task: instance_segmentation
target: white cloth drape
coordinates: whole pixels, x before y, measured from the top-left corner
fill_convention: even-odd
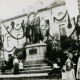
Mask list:
[[[62,80],[75,80],[75,72],[73,68],[72,68],[69,70],[67,70],[67,65],[66,65],[68,62],[68,66],[72,66],[71,65],[71,60],[69,59],[67,59],[64,67],[65,72],[62,72]],[[69,64],[70,62],[70,65]]]

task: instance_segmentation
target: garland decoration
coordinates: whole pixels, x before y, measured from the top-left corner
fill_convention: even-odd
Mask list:
[[[76,28],[74,28],[74,29],[70,35],[69,37],[71,37],[74,33],[76,30]]]
[[[12,32],[13,28],[10,28],[12,29],[8,32]],[[8,25],[7,30],[9,27]]]
[[[18,31],[19,30],[22,28],[23,27],[21,27],[17,29],[14,27],[14,29]]]
[[[26,36],[23,35],[22,37],[18,38],[14,37],[7,29],[4,23],[3,24],[6,29],[6,30],[11,37],[13,37],[13,38],[18,40],[24,38]]]
[[[15,49],[17,48],[15,46],[14,48],[10,50],[2,49],[2,50],[7,52],[11,52]]]
[[[14,49],[8,50],[4,49],[6,48],[2,49],[2,51],[11,52],[15,49],[18,49],[15,47],[12,48]],[[24,47],[22,48],[20,49],[23,50],[26,48]]]
[[[66,11],[64,16],[60,19],[56,19],[58,18],[54,17],[54,23],[55,21],[55,20],[60,21],[64,19],[67,14],[67,11]]]

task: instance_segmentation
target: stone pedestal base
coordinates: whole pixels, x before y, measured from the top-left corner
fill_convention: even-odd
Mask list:
[[[46,46],[46,44],[44,43],[37,43],[39,44],[27,45],[26,48],[26,62],[29,64],[34,64],[38,63],[38,64],[43,62],[45,58]]]

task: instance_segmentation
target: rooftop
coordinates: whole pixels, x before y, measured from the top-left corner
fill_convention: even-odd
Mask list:
[[[41,7],[41,9],[38,9],[38,12],[40,12],[45,10],[51,9],[51,8],[55,8],[55,7],[61,6],[61,5],[65,5],[65,1],[64,0],[54,0],[46,6],[43,5],[43,8]],[[1,22],[7,22],[7,21],[13,20],[13,19],[19,18],[24,16],[27,16],[27,13],[15,16],[13,17],[1,20]],[[31,12],[32,14],[33,12]],[[33,11],[33,10],[32,10]],[[35,11],[35,10],[34,10]]]

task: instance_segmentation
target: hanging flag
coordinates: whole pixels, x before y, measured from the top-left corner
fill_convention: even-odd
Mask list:
[[[65,0],[66,5],[68,13],[69,13],[70,18],[71,20],[74,16],[77,21],[77,15],[79,15],[78,5],[78,1],[76,0]]]

